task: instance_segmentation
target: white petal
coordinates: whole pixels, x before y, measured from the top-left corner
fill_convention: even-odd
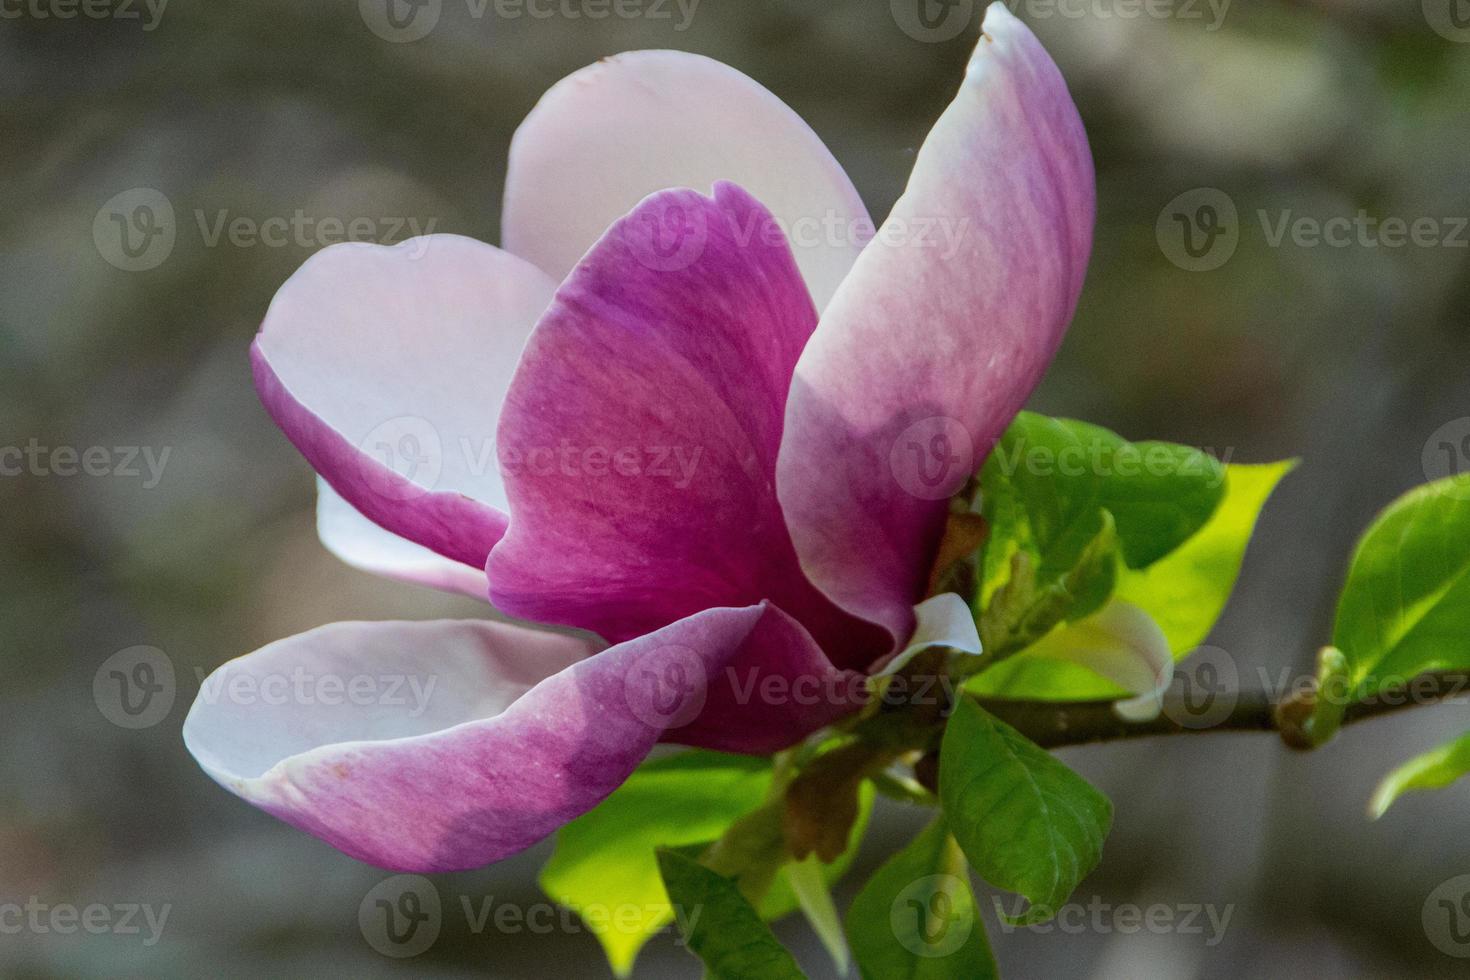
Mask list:
[[[669,187],[687,187],[707,194],[717,179],[738,183],[768,208],[792,241],[797,261],[818,309],[823,308],[872,232],[871,220],[850,180],[817,135],[781,100],[744,74],[711,59],[685,52],[649,50],[619,54],[574,73],[548,91],[516,132],[510,152],[503,220],[502,245],[560,280],[614,221],[630,211],[647,195]]]

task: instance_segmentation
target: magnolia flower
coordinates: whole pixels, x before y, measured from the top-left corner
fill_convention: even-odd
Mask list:
[[[394,870],[437,871],[478,867],[527,847],[608,796],[660,741],[757,754],[785,748],[861,705],[864,676],[927,643],[979,652],[973,619],[958,596],[924,596],[952,497],[1024,402],[1058,347],[1084,281],[1094,215],[1093,173],[1086,137],[1061,75],[1030,31],[998,4],[991,7],[961,89],[922,145],[904,194],[876,229],[851,182],[816,135],[781,101],[742,73],[703,57],[672,51],[633,51],[578,71],[548,92],[516,133],[510,151],[501,248],[446,234],[389,247],[346,243],[315,254],[275,295],[251,351],[256,384],[267,411],[320,475],[319,530],[326,547],[355,565],[401,579],[485,597],[503,615],[578,633],[494,621],[333,624],[229,662],[207,680],[185,724],[186,743],[205,771],[231,792],[355,857]],[[264,697],[280,677],[323,680],[306,696]],[[392,679],[414,678],[422,699],[389,698]]]

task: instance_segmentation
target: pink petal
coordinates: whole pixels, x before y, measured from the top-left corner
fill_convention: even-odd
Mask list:
[[[342,498],[322,478],[318,477],[317,528],[321,543],[342,561],[357,568],[392,579],[465,595],[488,602],[488,583],[483,570],[441,556],[380,527],[365,517]]]
[[[1089,253],[1094,211],[1093,173],[1085,133],[1059,72],[1029,30],[999,4],[992,5],[962,88],[919,151],[907,189],[832,301],[796,370],[778,471],[778,489],[803,566],[813,581],[847,611],[887,625],[899,643],[907,637],[943,529],[948,497],[958,491],[1031,392],[1057,348],[1081,290]]]
[[[209,775],[232,793],[360,860],[394,870],[429,872],[477,868],[524,849],[598,803],[631,773],[667,729],[697,717],[707,703],[716,711],[721,697],[708,682],[754,644],[782,639],[787,626],[778,619],[769,623],[767,606],[711,610],[593,656],[583,640],[494,622],[338,623],[278,642],[224,665],[206,679],[183,727],[186,746]],[[756,704],[751,717],[757,722],[779,707]],[[686,728],[698,745],[705,722]]]
[[[505,402],[498,438],[513,522],[488,562],[493,603],[513,616],[593,630],[613,642],[638,636],[706,608],[771,601],[799,620],[842,666],[864,666],[884,643],[877,631],[842,614],[812,587],[799,569],[772,485],[784,405],[793,367],[814,325],[815,313],[783,241],[742,240],[740,230],[767,213],[736,185],[718,184],[713,199],[683,189],[654,194],[611,228],[563,284],[527,346]],[[684,228],[682,236],[666,240],[662,229]]]
[[[676,186],[708,191],[718,179],[739,183],[766,205],[796,245],[797,262],[819,308],[825,305],[874,227],[848,177],[817,136],[790,108],[752,79],[714,60],[684,52],[649,50],[615,55],[572,74],[546,93],[515,134],[511,148],[503,218],[503,247],[528,259],[560,280],[612,223],[652,192]]]
[[[493,435],[503,395],[523,343],[554,290],[554,283],[533,266],[493,247],[460,236],[432,235],[389,246],[355,243],[332,246],[314,255],[277,292],[251,351],[257,389],[270,415],[319,473],[363,516],[403,538],[478,570],[506,524],[504,491],[494,457]]]

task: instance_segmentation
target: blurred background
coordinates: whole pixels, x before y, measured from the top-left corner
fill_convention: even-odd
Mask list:
[[[436,0],[387,20],[383,0],[220,4],[194,0],[0,0],[0,336],[0,446],[93,449],[91,472],[26,471],[0,480],[0,903],[138,908],[135,932],[0,931],[0,974],[7,977],[380,976],[607,976],[598,942],[570,921],[543,933],[470,929],[457,913],[461,896],[532,907],[545,847],[483,871],[434,879],[448,911],[439,941],[411,961],[380,956],[358,928],[358,903],[384,876],[242,804],[214,785],[185,753],[178,730],[204,674],[263,643],[334,620],[483,615],[479,604],[377,579],[339,564],[315,540],[311,472],[256,403],[245,351],[274,290],[315,248],[328,218],[388,241],[428,228],[497,241],[505,156],[513,129],[552,82],[603,55],[646,46],[700,51],[744,70],[793,106],[824,138],[880,219],[900,192],[922,138],[959,83],[982,10],[967,0],[915,10],[914,1],[644,0],[596,20],[583,0],[525,8]],[[1231,606],[1210,642],[1233,657],[1250,687],[1302,673],[1329,632],[1333,600],[1353,538],[1378,508],[1412,485],[1470,463],[1435,454],[1445,435],[1470,436],[1470,3],[1369,0],[1018,0],[1012,5],[1059,61],[1086,123],[1098,169],[1099,214],[1092,267],[1075,326],[1032,406],[1144,436],[1193,443],[1241,462],[1303,457],[1268,507]],[[1009,978],[1464,977],[1470,945],[1433,937],[1422,916],[1433,889],[1470,869],[1470,784],[1405,799],[1377,824],[1363,816],[1370,788],[1391,766],[1467,728],[1464,704],[1419,709],[1354,727],[1314,755],[1290,755],[1269,735],[1216,735],[1069,750],[1064,757],[1116,801],[1115,830],[1077,902],[1230,911],[1226,930],[1122,933],[1115,920],[1066,933],[1001,932],[982,898],[1002,972]],[[93,683],[107,658],[140,644],[163,651],[175,674],[160,707],[121,723]],[[919,823],[918,812],[882,804],[840,901]],[[1331,242],[1292,233],[1293,222],[1357,218],[1431,221],[1415,241],[1356,230]],[[107,214],[144,204],[165,227],[141,253],[123,251]],[[696,977],[699,966],[664,934],[643,952],[639,976]],[[254,227],[303,213],[306,230],[270,242],[213,234],[223,221]],[[833,972],[802,923],[778,927],[814,977]],[[1210,205],[1220,233],[1189,225]]]

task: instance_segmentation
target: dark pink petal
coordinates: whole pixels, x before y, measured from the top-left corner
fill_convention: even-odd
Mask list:
[[[816,321],[813,308],[784,241],[757,233],[768,212],[735,185],[719,184],[712,199],[689,190],[669,190],[651,196],[609,230],[563,284],[529,342],[506,398],[498,439],[513,522],[488,563],[494,605],[523,619],[588,628],[617,643],[707,608],[770,601],[798,619],[841,666],[871,662],[878,632],[842,614],[808,583],[798,566],[774,491],[774,470],[791,371]]]
[[[787,652],[805,665],[821,654],[797,650],[799,635],[765,606],[708,610],[652,634],[588,657],[591,648],[582,640],[494,622],[339,623],[281,641],[224,665],[204,681],[183,728],[186,745],[199,763],[222,787],[356,858],[389,869],[426,872],[476,868],[522,850],[595,805],[626,778],[670,727],[685,726],[683,741],[740,748],[778,744],[766,726],[783,707],[777,699],[753,700],[745,717],[725,713],[729,698],[717,692],[725,667],[741,658],[790,672],[779,660]],[[724,722],[746,724],[752,742],[715,728]],[[786,745],[808,731],[787,728]]]
[[[645,673],[641,680],[655,691],[676,690],[684,677],[707,690],[701,709],[691,722],[666,732],[663,741],[732,752],[766,754],[779,751],[861,707],[867,699],[866,675],[857,671],[837,669],[798,621],[771,605],[755,626],[735,657],[708,678],[679,667],[668,669],[662,678]],[[685,656],[684,663],[695,663],[693,656]]]
[[[741,72],[706,57],[677,51],[649,50],[617,54],[572,74],[549,90],[518,129],[511,146],[506,185],[502,236],[504,248],[533,262],[560,281],[612,223],[653,192],[674,186],[706,191],[719,179],[740,184],[769,209],[794,246],[798,265],[819,308],[825,305],[873,230],[870,217],[851,182],[817,135],[780,99]]]
[[[1059,344],[1084,280],[1094,217],[1093,171],[1084,129],[1057,68],[1028,29],[999,4],[992,4],[963,86],[921,147],[905,192],[828,307],[795,372],[778,472],[779,493],[801,561],[811,579],[848,612],[886,624],[900,644],[907,637],[944,526],[947,498],[960,489],[1033,389]]]
[[[503,395],[523,343],[556,286],[535,267],[493,247],[460,236],[431,235],[390,246],[355,243],[332,246],[314,255],[277,291],[251,351],[257,389],[272,418],[335,491],[370,521],[409,541],[479,571],[506,524],[504,491],[494,459],[493,437]]]

